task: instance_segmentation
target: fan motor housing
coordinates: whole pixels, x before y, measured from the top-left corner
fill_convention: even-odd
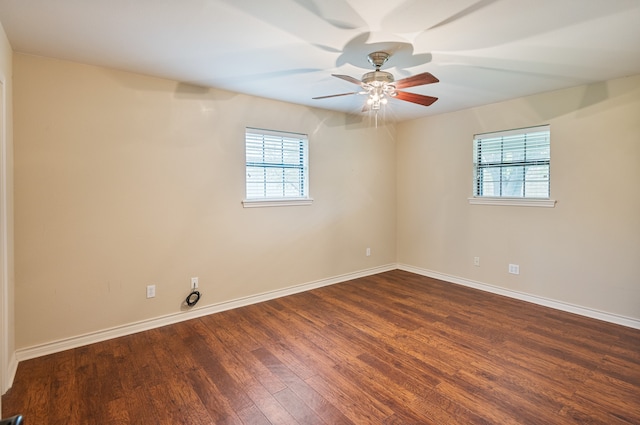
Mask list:
[[[394,82],[394,78],[392,74],[384,71],[380,71],[376,70],[376,71],[369,72],[363,75],[362,80],[362,84],[374,84],[376,82],[384,84],[390,84]]]

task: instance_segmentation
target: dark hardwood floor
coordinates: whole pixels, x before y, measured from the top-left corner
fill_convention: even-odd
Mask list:
[[[640,424],[640,331],[594,320],[404,272],[392,271],[194,320],[22,362],[12,388],[3,398],[4,417],[23,413],[26,425],[71,424],[430,424]]]

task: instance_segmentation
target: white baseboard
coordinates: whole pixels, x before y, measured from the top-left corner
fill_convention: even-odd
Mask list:
[[[403,264],[397,264],[398,269],[447,282],[457,284],[516,299],[529,302],[547,307],[580,315],[636,329],[640,329],[640,319],[632,318],[588,308],[568,303],[512,290],[471,280]]]
[[[372,275],[396,269],[396,263],[319,280],[229,301],[175,313],[77,336],[20,349],[16,351],[15,357],[18,362],[54,353],[140,332],[212,314],[294,294],[358,278]],[[15,367],[14,372],[10,377],[12,384],[15,373]]]
[[[7,385],[6,390],[10,389],[14,380],[17,370],[18,365],[18,361],[15,353],[13,353],[10,358],[9,361],[7,375]]]
[[[640,330],[640,320],[541,297],[475,281],[403,264],[390,264],[382,266],[319,280],[229,301],[166,315],[73,337],[37,345],[17,350],[10,362],[8,374],[9,386],[11,386],[18,366],[18,362],[90,344],[136,333],[216,313],[294,294],[358,278],[398,269],[436,279],[450,283],[457,284],[564,311]]]
[[[0,393],[3,395],[10,389],[14,380],[17,370],[18,362],[16,358],[15,353],[11,353],[10,357],[8,360],[6,367],[6,374],[3,378],[3,382],[0,383]]]

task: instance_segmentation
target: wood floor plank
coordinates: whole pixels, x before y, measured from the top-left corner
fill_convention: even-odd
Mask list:
[[[289,383],[289,386],[294,393],[310,408],[316,413],[319,418],[323,419],[325,423],[333,425],[346,425],[351,424],[351,421],[337,408],[330,403],[303,380]]]
[[[267,418],[260,410],[257,406],[253,405],[245,409],[239,410],[238,414],[244,425],[273,425]]]
[[[583,401],[588,401],[589,405],[601,406],[601,411],[617,412],[616,416],[632,423],[634,419],[640,417],[640,392],[638,392],[638,388],[624,381],[609,376],[597,371],[592,374],[591,378],[586,381],[584,385],[576,391],[574,398]],[[596,394],[592,390],[592,388],[601,388],[602,390]]]
[[[286,384],[281,381],[277,375],[273,374],[270,370],[259,363],[252,360],[252,354],[227,333],[223,327],[208,328],[201,320],[194,324],[194,330],[198,331],[201,338],[207,340],[216,340],[219,346],[217,349],[217,359],[221,364],[229,373],[232,379],[240,385],[251,399],[256,400],[252,394],[259,396],[259,391],[263,390],[271,394],[273,394],[286,388]]]
[[[193,369],[188,372],[188,381],[197,395],[200,401],[206,409],[209,415],[211,423],[230,425],[236,425],[241,424],[240,413],[255,407],[253,403],[248,404],[244,408],[236,409],[232,406],[227,397],[218,387],[219,383],[213,380],[216,379],[211,376],[202,369]],[[204,425],[209,422],[203,422]]]
[[[306,424],[352,425],[357,424],[474,424],[590,424],[627,425],[640,423],[640,331],[420,276],[405,271],[395,270],[70,350],[19,363],[13,387],[2,399],[4,417],[22,413],[27,424],[134,424],[243,425]]]
[[[362,391],[357,384],[352,382],[336,371],[335,375],[327,374],[327,378],[317,375],[306,380],[307,384],[312,387],[315,391],[321,394],[346,417],[354,424],[373,424],[382,423],[385,419],[393,414],[392,410],[379,404],[372,405],[368,397],[363,396]]]
[[[127,425],[131,423],[131,420],[128,413],[126,399],[120,398],[111,401],[107,403],[107,415],[104,422],[105,424],[116,425]],[[67,418],[67,422],[74,421],[76,420]]]
[[[70,421],[79,422],[81,419],[81,407],[78,395],[80,391],[77,384],[76,371],[77,367],[75,351],[66,351],[61,353],[56,354],[57,360],[54,368],[51,374],[52,385],[50,391],[50,396],[51,400],[56,400],[63,405],[68,406],[66,411],[58,409],[52,409],[48,419],[53,423],[64,423],[64,421]]]

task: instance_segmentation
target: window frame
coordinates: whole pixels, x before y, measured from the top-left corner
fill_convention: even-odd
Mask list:
[[[550,173],[551,169],[550,140],[550,124],[537,126],[486,133],[475,134],[473,138],[473,180],[472,197],[467,198],[470,204],[491,205],[524,206],[549,207],[555,207],[556,201],[551,198],[551,186]],[[539,166],[545,164],[548,168],[548,196],[544,197],[508,196],[493,196],[477,195],[480,191],[478,186],[482,184],[482,179],[479,175],[479,170],[490,168],[497,168],[501,170],[506,167],[523,168],[530,166]],[[478,160],[481,150],[478,149],[478,142],[482,140],[503,138],[508,137],[519,136],[524,136],[525,142],[523,149],[524,158],[518,161],[504,160],[504,146],[500,146],[500,160],[481,167],[481,161]],[[526,144],[526,134],[538,133],[541,132],[549,132],[549,153],[548,158],[527,160],[526,156],[527,151]],[[522,190],[526,192],[526,171],[522,176],[523,187]],[[502,179],[500,182],[502,192]]]
[[[308,134],[283,131],[272,130],[253,127],[245,127],[245,196],[242,202],[245,208],[254,207],[261,207],[284,206],[307,205],[311,204],[313,200],[309,195],[309,141]],[[282,196],[266,196],[267,189],[265,188],[265,196],[255,196],[251,197],[249,194],[249,183],[248,176],[250,167],[257,168],[262,168],[265,173],[267,169],[282,170],[283,180],[283,193],[286,191],[285,187],[287,183],[285,176],[285,170],[295,169],[299,170],[301,177],[301,196],[287,196],[285,192]],[[300,148],[300,162],[295,163],[287,162],[283,159],[280,163],[269,162],[268,160],[258,161],[250,161],[248,156],[250,145],[250,135],[260,137],[262,137],[262,146],[263,158],[265,153],[265,145],[266,139],[271,138],[272,143],[276,139],[280,138],[282,156],[285,154],[285,143],[297,140],[301,144]],[[266,175],[262,181],[265,182],[267,178]]]

